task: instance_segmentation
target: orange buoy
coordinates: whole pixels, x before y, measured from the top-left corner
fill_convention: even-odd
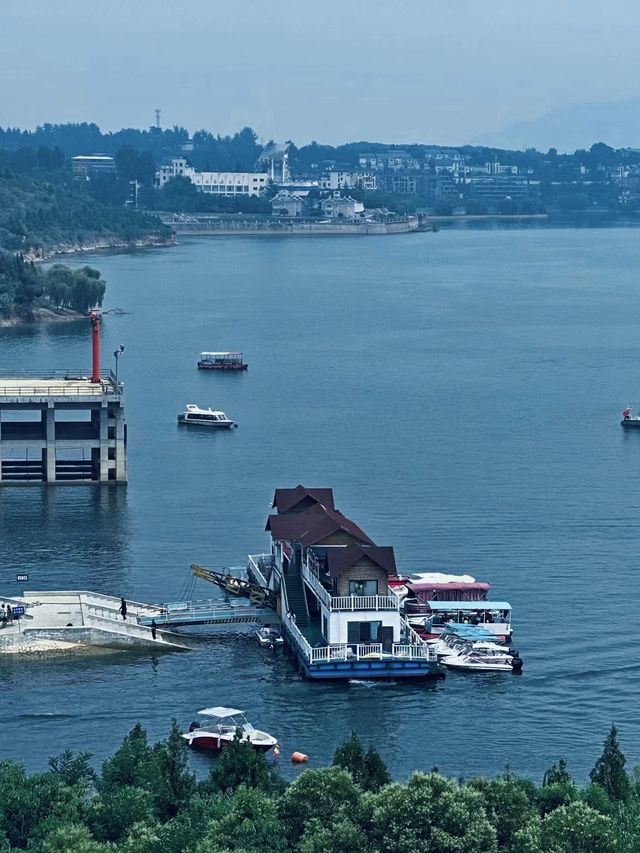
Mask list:
[[[309,761],[308,757],[306,754],[296,751],[291,755],[291,761],[295,763],[304,763]]]

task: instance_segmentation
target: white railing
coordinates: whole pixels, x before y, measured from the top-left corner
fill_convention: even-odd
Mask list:
[[[268,557],[271,558],[272,554],[261,554],[257,555],[248,555],[248,559],[253,573],[258,584],[264,587],[268,587],[268,583],[259,566],[258,561],[262,558]]]
[[[130,636],[149,641],[153,641],[151,628],[139,625],[136,623],[120,619],[105,617],[90,612],[88,621],[85,623],[85,627],[103,627],[113,633]],[[155,643],[167,643],[158,633]]]
[[[365,657],[380,656],[382,655],[382,644],[370,644],[366,645],[357,645],[355,655],[358,660]]]
[[[347,596],[331,597],[331,610],[345,610],[349,611],[360,610],[399,610],[399,603],[393,596],[374,596]]]
[[[323,587],[316,575],[305,566],[302,567],[302,577],[322,604],[331,611],[380,610],[398,610],[400,605],[399,599],[395,595],[381,596],[331,596],[327,590]]]
[[[420,646],[416,645],[398,644],[393,644],[392,653],[394,657],[414,659],[418,659],[437,660],[437,656],[434,650],[430,646],[425,644]]]
[[[327,590],[322,585],[316,576],[308,568],[303,566],[302,571],[303,580],[308,584],[318,600],[326,607],[330,610],[331,609],[331,597]]]

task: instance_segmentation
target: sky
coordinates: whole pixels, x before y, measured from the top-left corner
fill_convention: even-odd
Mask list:
[[[535,128],[523,132],[535,137],[537,118],[590,104],[623,103],[640,97],[640,3],[633,0],[447,0],[132,0],[0,0],[0,126],[34,127],[45,122],[94,121],[104,129],[146,126],[154,122],[154,107],[160,107],[162,125],[204,128],[224,134],[250,124],[264,140],[337,143],[361,140],[408,143],[460,144],[494,138],[513,125]],[[630,139],[628,145],[640,146],[640,139]],[[563,136],[556,120],[553,133]]]

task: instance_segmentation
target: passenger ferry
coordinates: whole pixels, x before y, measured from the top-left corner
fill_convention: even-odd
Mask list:
[[[179,424],[191,425],[222,429],[229,429],[238,425],[228,418],[224,412],[217,410],[212,410],[211,408],[203,409],[194,404],[187,404],[184,412],[177,416],[177,420]]]
[[[200,359],[197,364],[198,369],[217,370],[229,370],[236,371],[247,370],[248,364],[244,362],[242,352],[200,352]]]

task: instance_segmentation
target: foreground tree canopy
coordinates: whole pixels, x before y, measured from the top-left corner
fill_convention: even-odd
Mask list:
[[[238,740],[226,749],[205,779],[198,782],[188,768],[186,747],[174,720],[167,740],[151,745],[140,725],[135,726],[115,753],[95,773],[88,754],[67,752],[50,759],[48,772],[28,775],[18,763],[0,762],[0,851],[23,850],[46,853],[285,853],[493,853],[636,853],[640,848],[640,780],[628,777],[613,726],[586,788],[579,788],[571,779],[563,760],[548,770],[541,786],[508,773],[496,779],[449,780],[436,772],[415,772],[406,783],[390,782],[386,767],[375,749],[365,749],[355,734],[337,750],[332,767],[305,770],[290,785],[285,783],[271,762]]]
[[[85,314],[90,308],[102,305],[106,284],[98,270],[88,266],[73,270],[63,264],[55,264],[46,272],[32,262],[28,262],[22,256],[0,251],[0,317],[10,317],[15,316],[27,320],[32,318],[36,309],[40,307],[68,308]]]

